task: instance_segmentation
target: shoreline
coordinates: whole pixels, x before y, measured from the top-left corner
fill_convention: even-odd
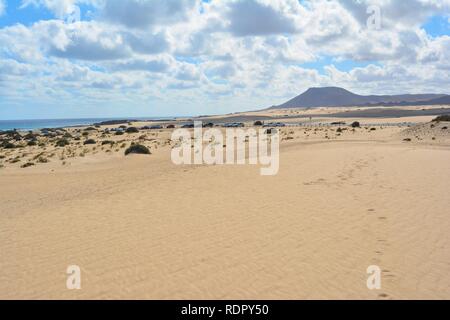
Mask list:
[[[196,120],[201,120],[210,121],[216,124],[235,122],[272,121],[282,120],[289,121],[299,119],[320,118],[364,118],[375,118],[379,119],[394,118],[408,118],[424,116],[437,116],[446,114],[450,114],[450,106],[403,106],[401,107],[338,107],[297,109],[293,108],[276,110],[272,109],[267,109],[256,111],[242,112],[224,115],[197,116],[155,117],[135,117],[125,118],[121,117],[105,118],[76,118],[54,119],[36,119],[14,120],[0,120],[0,128],[3,123],[9,123],[48,122],[58,122],[62,123],[67,122],[85,122],[80,124],[66,125],[44,126],[25,128],[17,128],[11,127],[0,129],[0,132],[10,131],[16,129],[19,131],[30,131],[46,129],[54,129],[75,128],[98,125],[110,125],[125,124],[130,122],[169,123],[183,121],[188,122]],[[274,116],[273,114],[278,112],[279,114]],[[339,109],[344,110],[339,113]],[[313,113],[317,110],[321,112]]]

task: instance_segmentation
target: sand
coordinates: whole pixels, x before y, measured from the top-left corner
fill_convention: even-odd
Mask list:
[[[24,169],[19,166],[43,151],[38,148],[1,150],[3,167],[0,171],[0,299],[389,299],[450,299],[450,211],[448,197],[450,186],[450,138],[442,123],[437,128],[413,131],[401,126],[362,128],[352,132],[350,127],[338,136],[335,127],[283,128],[279,175],[266,177],[259,175],[259,166],[175,166],[170,160],[170,129],[145,133],[148,140],[140,140],[152,149],[151,156],[135,155],[124,157],[122,147],[116,145],[108,153],[98,145],[89,147],[84,157],[77,156],[61,159],[61,150],[48,146],[47,153],[57,153],[47,162]],[[66,267],[79,264],[81,271],[81,290],[67,290],[66,285]],[[366,268],[377,264],[382,270],[382,289],[368,290]],[[144,133],[122,137],[126,146]],[[27,152],[20,162],[11,164],[6,160]],[[84,146],[72,146],[78,155]],[[407,135],[412,142],[403,141]]]

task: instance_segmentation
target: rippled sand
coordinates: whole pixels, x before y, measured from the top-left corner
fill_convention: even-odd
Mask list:
[[[284,129],[284,135],[294,138],[282,142],[279,174],[272,177],[259,176],[259,166],[174,166],[170,160],[170,147],[149,142],[153,155],[123,157],[123,148],[118,152],[90,151],[84,156],[59,160],[57,156],[51,162],[24,169],[15,163],[0,170],[0,298],[5,299],[139,299],[401,299],[450,299],[450,210],[448,196],[450,188],[450,144],[445,135],[432,141],[432,133],[423,133],[423,140],[403,141],[403,128],[393,127],[373,131],[362,129],[337,136],[334,130],[305,133],[305,128]],[[81,266],[82,290],[66,290],[66,267],[73,264]],[[366,268],[377,264],[382,270],[382,290],[368,290]],[[162,132],[156,138],[162,141],[170,135]]]

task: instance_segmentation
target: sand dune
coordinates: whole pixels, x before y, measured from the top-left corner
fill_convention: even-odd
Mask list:
[[[279,175],[263,178],[256,166],[175,166],[170,162],[168,146],[155,149],[151,156],[124,156],[119,152],[109,155],[98,153],[72,159],[64,166],[57,161],[26,169],[11,165],[0,170],[0,299],[117,299],[349,299],[431,299],[450,298],[450,223],[448,193],[450,186],[450,148],[446,137],[434,142],[429,135],[422,140],[403,141],[402,128],[393,127],[374,130],[359,129],[356,133],[345,132],[339,137],[332,128],[314,133],[303,128],[282,129],[295,139],[282,142]],[[82,272],[82,290],[66,290],[66,267],[72,264],[80,265]],[[377,264],[383,271],[381,290],[368,290],[366,268]]]

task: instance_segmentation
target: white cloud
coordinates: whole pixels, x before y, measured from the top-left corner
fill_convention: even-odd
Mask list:
[[[56,19],[37,22],[28,26],[17,24],[0,28],[0,68],[2,72],[0,94],[15,102],[25,99],[20,93],[26,88],[27,96],[47,102],[64,96],[66,103],[99,103],[103,99],[119,101],[135,106],[151,99],[167,106],[180,106],[180,101],[189,100],[193,107],[202,105],[221,108],[224,112],[238,109],[263,107],[278,103],[312,86],[337,85],[363,93],[398,93],[411,91],[418,92],[445,92],[450,86],[450,36],[430,37],[421,27],[432,15],[448,16],[450,12],[450,0],[376,1],[381,9],[381,30],[369,30],[366,25],[368,0],[317,0],[311,1],[285,0],[219,0],[208,2],[190,0],[24,0],[21,7],[33,6],[44,7],[52,11]],[[61,20],[82,4],[89,4],[97,9],[90,19],[70,24]],[[343,70],[339,68],[340,62],[350,62],[350,66]],[[351,62],[358,62],[359,67],[351,66]]]
[[[162,56],[154,58],[139,58],[120,61],[116,62],[111,65],[110,69],[114,71],[138,71],[156,73],[162,73],[167,72],[174,68],[174,66],[176,63],[174,59],[170,56]]]
[[[234,35],[241,36],[248,36],[291,33],[295,33],[297,30],[295,19],[290,15],[285,14],[279,10],[270,5],[270,3],[265,4],[254,0],[249,0],[247,1],[242,1],[232,2],[228,8],[227,17],[230,20],[229,29]]]
[[[40,7],[42,6],[48,8],[52,12],[53,12],[56,17],[61,18],[73,12],[76,8],[76,0],[22,0],[20,8],[24,9],[30,6]]]
[[[194,9],[197,4],[197,0],[118,0],[110,0],[105,1],[102,13],[104,18],[114,23],[119,23],[131,28],[144,28],[156,25],[168,25],[188,19],[190,11]]]

